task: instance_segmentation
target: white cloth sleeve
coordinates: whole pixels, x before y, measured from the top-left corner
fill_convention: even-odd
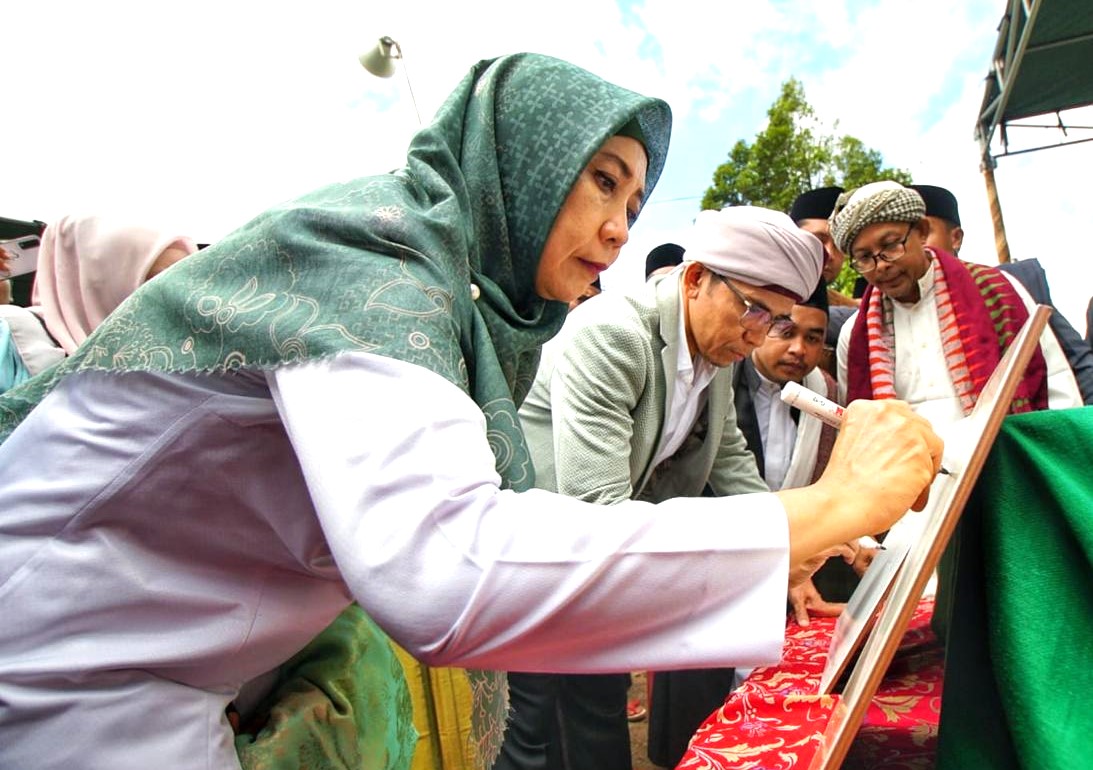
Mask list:
[[[321,523],[344,580],[360,603],[394,639],[426,663],[528,671],[590,672],[761,664],[778,660],[782,647],[788,563],[788,527],[783,507],[774,495],[679,499],[655,506],[637,501],[602,507],[539,490],[520,493],[501,490],[481,411],[466,394],[436,374],[410,363],[354,352],[331,360],[282,368],[269,374],[271,391],[301,465]]]

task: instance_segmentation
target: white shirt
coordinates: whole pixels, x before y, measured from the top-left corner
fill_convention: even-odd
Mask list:
[[[764,479],[772,490],[778,490],[782,488],[791,463],[797,436],[797,424],[793,421],[789,406],[781,400],[781,386],[763,376],[756,367],[759,385],[754,394],[756,414],[763,448],[764,468]]]
[[[666,411],[661,441],[652,464],[653,468],[673,455],[690,433],[700,411],[706,402],[708,387],[719,369],[700,355],[691,356],[686,336],[685,301],[680,300],[679,334],[676,377],[673,386],[673,392]],[[682,282],[680,282],[680,291],[682,294]]]
[[[909,403],[915,412],[927,418],[937,428],[952,424],[964,416],[945,358],[938,323],[933,260],[925,273],[919,280],[921,299],[915,303],[892,302],[895,343],[895,390],[899,398]],[[1081,395],[1072,371],[1052,331],[1047,327],[1040,336],[1040,348],[1047,364],[1049,408],[1055,409],[1082,406]],[[837,349],[837,359],[840,399],[845,403],[847,388],[847,374],[849,341],[857,316],[856,312],[841,329]],[[1003,273],[1031,312],[1035,307],[1035,302],[1017,280]]]
[[[815,472],[818,458],[820,440],[824,425],[819,419],[801,411],[796,426],[795,441],[792,452],[791,461],[780,489],[790,489],[809,485]],[[819,368],[814,368],[803,377],[803,386],[822,395],[828,393],[828,386],[823,373]]]
[[[354,597],[394,639],[425,663],[514,670],[617,671],[771,663],[781,656],[789,533],[781,503],[770,494],[595,506],[539,490],[522,493],[501,490],[481,410],[466,394],[434,373],[405,362],[357,353],[261,375],[80,374],[64,380],[0,447],[0,720],[0,767],[236,767],[235,750],[222,712],[241,684],[278,665],[308,642]],[[149,713],[170,714],[170,719],[148,721]]]

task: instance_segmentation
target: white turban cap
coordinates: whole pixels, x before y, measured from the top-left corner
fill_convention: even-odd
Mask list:
[[[799,228],[787,214],[761,207],[737,206],[718,210],[705,210],[699,213],[687,239],[685,260],[699,262],[716,273],[759,287],[790,295],[798,302],[811,295],[820,280],[823,258],[823,246],[815,236]]]

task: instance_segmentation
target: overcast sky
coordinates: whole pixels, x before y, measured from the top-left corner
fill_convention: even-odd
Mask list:
[[[426,122],[470,66],[480,59],[527,49],[568,59],[620,84],[670,102],[675,125],[667,168],[619,261],[602,278],[607,291],[641,283],[645,255],[654,245],[681,237],[715,171],[737,139],[753,140],[785,78],[796,76],[824,125],[855,136],[882,153],[887,164],[909,169],[916,182],[946,186],[958,196],[966,238],[961,257],[990,264],[997,261],[974,129],[1005,0],[829,0],[770,2],[562,0],[531,4],[482,0],[369,0],[129,2],[7,2],[0,15],[5,34],[0,56],[6,101],[0,216],[49,221],[63,214],[109,212],[183,230],[203,242],[215,240],[272,204],[334,181],[400,166],[417,121],[404,73]],[[1093,249],[1088,240],[1088,174],[1093,166],[1093,143],[999,159],[996,178],[1013,258],[1038,258],[1047,269],[1055,303],[1081,333],[1093,284]],[[396,38],[404,50],[406,67],[389,80],[373,78],[358,65],[357,56],[384,34]]]

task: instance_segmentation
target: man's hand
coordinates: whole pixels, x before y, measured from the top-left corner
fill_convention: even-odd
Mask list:
[[[845,607],[845,603],[833,603],[825,601],[810,578],[803,583],[789,590],[789,599],[795,621],[802,627],[807,627],[810,622],[810,614],[820,617],[834,617],[839,615]]]
[[[825,550],[791,568],[789,575],[789,588],[790,592],[806,583],[810,584],[812,575],[823,566],[827,559],[838,555],[848,564],[853,564],[861,547],[854,540]]]

